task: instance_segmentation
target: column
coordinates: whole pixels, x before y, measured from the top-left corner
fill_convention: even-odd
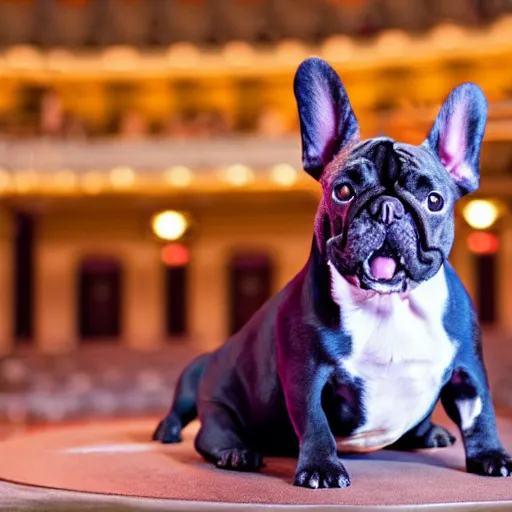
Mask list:
[[[496,278],[497,294],[496,301],[497,315],[496,329],[494,329],[485,336],[483,344],[485,363],[493,399],[498,406],[510,405],[510,387],[512,383],[510,368],[512,368],[512,355],[510,349],[510,335],[512,331],[512,268],[511,264],[512,254],[512,232],[511,217],[508,213],[500,221],[501,229],[499,234],[500,238],[500,248],[496,256],[497,260]]]
[[[201,238],[197,239],[191,249],[190,273],[189,286],[190,293],[189,308],[189,321],[191,345],[197,350],[208,351],[216,348],[227,340],[228,328],[229,302],[228,297],[228,275],[227,271],[228,259],[224,246],[213,237],[203,235]]]
[[[284,243],[280,244],[277,251],[278,259],[276,262],[276,273],[274,284],[275,293],[283,288],[304,266],[309,258],[312,240],[311,232],[308,231],[301,234],[288,235],[283,237]]]
[[[502,220],[503,228],[500,235],[500,249],[497,255],[498,260],[497,279],[498,295],[497,299],[498,313],[498,323],[499,327],[509,333],[512,332],[512,267],[511,263],[512,259],[512,230],[511,219],[508,217]]]
[[[13,232],[12,219],[8,212],[2,209],[0,212],[0,285],[2,292],[0,295],[0,356],[8,354],[12,350],[14,343],[14,284],[13,279],[14,273],[13,262]]]
[[[450,261],[471,297],[474,299],[476,290],[475,271],[473,257],[467,246],[466,240],[467,236],[471,230],[464,221],[463,219],[457,219],[455,229],[456,238],[450,257]]]
[[[138,241],[130,244],[123,262],[123,274],[124,280],[122,286],[123,294],[122,337],[130,347],[141,350],[153,350],[163,345],[165,337],[164,332],[164,281],[163,266],[160,260],[160,246],[154,243]]]
[[[38,238],[35,255],[35,331],[36,345],[42,352],[56,353],[74,349],[77,345],[77,272],[74,255],[71,246],[63,241],[48,239]]]

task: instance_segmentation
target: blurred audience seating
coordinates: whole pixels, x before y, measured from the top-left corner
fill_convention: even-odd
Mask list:
[[[8,423],[20,426],[33,423],[49,423],[92,418],[155,415],[161,414],[170,406],[173,390],[180,371],[195,356],[188,345],[176,342],[157,352],[148,353],[132,351],[117,345],[90,345],[83,347],[76,353],[53,355],[38,354],[32,351],[7,358],[0,362],[0,425]]]
[[[45,355],[32,350],[20,350],[14,355],[0,361],[0,425],[7,424],[21,427],[33,423],[49,423],[99,418],[109,418],[163,414],[170,405],[175,384],[182,369],[196,354],[187,343],[178,340],[155,352],[132,351],[118,344],[83,344],[78,351],[65,354]],[[512,368],[510,358],[503,358],[504,347],[511,342],[510,338],[493,332],[487,332],[484,336],[484,350],[492,394],[495,404],[500,410],[512,408]]]

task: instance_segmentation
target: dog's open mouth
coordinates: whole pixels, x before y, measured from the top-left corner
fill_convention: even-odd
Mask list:
[[[384,292],[403,291],[406,284],[406,273],[403,258],[398,256],[385,244],[383,247],[373,252],[366,260],[363,264],[361,280],[361,284],[368,288]]]

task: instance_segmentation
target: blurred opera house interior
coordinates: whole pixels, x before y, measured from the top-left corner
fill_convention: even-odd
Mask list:
[[[446,94],[459,83],[472,80],[481,86],[489,99],[489,120],[481,162],[482,189],[462,204],[456,215],[456,241],[451,258],[474,300],[489,337],[512,338],[512,67],[512,1],[497,0],[0,0],[0,353],[1,415],[9,419],[24,419],[30,407],[16,390],[55,388],[54,376],[62,374],[77,392],[97,385],[85,365],[90,353],[106,355],[90,364],[97,369],[128,357],[127,366],[147,394],[141,401],[157,409],[169,400],[166,368],[193,353],[217,347],[302,267],[310,249],[314,214],[320,195],[319,186],[301,170],[298,121],[292,87],[294,71],[303,59],[315,54],[329,61],[343,78],[365,138],[382,134],[416,144],[424,139]],[[490,356],[490,366],[503,364],[503,358]],[[135,373],[143,361],[149,361],[143,372]],[[62,408],[51,413],[57,419],[64,414]],[[117,374],[111,371],[103,376],[114,381]],[[512,405],[509,395],[498,398]],[[109,408],[104,394],[100,406]]]

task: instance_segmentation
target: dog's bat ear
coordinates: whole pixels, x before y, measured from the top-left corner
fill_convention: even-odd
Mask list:
[[[479,167],[480,153],[487,117],[487,103],[484,93],[477,85],[470,83],[465,83],[454,89],[444,103],[424,144],[429,146],[438,155],[441,162],[458,186],[462,196],[463,195],[473,192],[479,188]]]
[[[303,168],[318,181],[324,168],[340,150],[350,140],[359,138],[359,127],[343,85],[339,77],[332,67],[320,58],[309,58],[300,65],[295,76],[294,85],[295,96],[297,101],[301,130]]]

